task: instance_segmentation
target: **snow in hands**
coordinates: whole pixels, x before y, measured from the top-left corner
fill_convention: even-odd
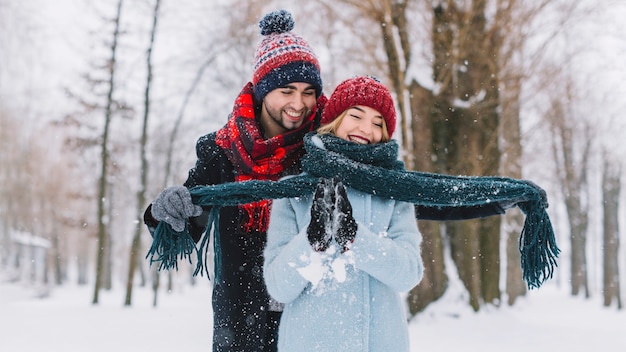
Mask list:
[[[303,255],[300,259],[303,264],[295,269],[306,279],[312,283],[312,289],[317,289],[319,293],[321,288],[326,288],[335,284],[345,281],[347,273],[347,266],[355,263],[349,250],[356,234],[357,224],[352,215],[352,209],[343,184],[339,180],[321,178],[318,184],[311,209],[311,221],[307,230],[308,239],[314,250],[310,255]],[[291,266],[296,267],[295,262]]]
[[[308,254],[303,254],[299,259],[301,264],[291,263],[289,264],[296,269],[301,276],[311,283],[310,290],[317,294],[321,294],[327,289],[332,289],[341,283],[345,282],[349,270],[354,270],[354,258],[351,251],[340,253],[338,245],[332,244],[324,252],[313,251]]]

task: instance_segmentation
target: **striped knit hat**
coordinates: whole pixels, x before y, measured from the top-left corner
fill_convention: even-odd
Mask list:
[[[291,14],[284,10],[268,13],[259,23],[261,34],[265,36],[258,46],[256,51],[253,76],[254,96],[260,102],[270,91],[293,82],[301,82],[308,83],[314,86],[318,97],[322,94],[322,83],[319,63],[314,53],[303,38],[290,32],[295,25]]]
[[[396,127],[396,113],[394,101],[387,87],[374,77],[370,76],[358,76],[346,80],[342,82],[337,86],[325,105],[322,115],[321,124],[324,125],[331,122],[347,109],[359,105],[366,106],[374,109],[381,113],[385,121],[390,139]]]

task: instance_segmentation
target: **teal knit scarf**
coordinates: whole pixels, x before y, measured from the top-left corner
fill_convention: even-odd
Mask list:
[[[204,237],[198,249],[186,229],[177,234],[166,222],[160,222],[155,231],[152,246],[147,255],[151,263],[160,262],[159,270],[177,268],[177,258],[186,259],[191,263],[191,254],[196,251],[198,260],[195,275],[207,270],[203,258],[206,253],[209,234],[214,231],[215,257],[215,275],[219,275],[220,259],[217,219],[219,207],[244,204],[265,199],[291,198],[313,193],[319,178],[338,177],[345,185],[376,196],[408,202],[427,207],[450,208],[479,206],[494,202],[517,205],[526,216],[519,242],[523,277],[530,288],[537,288],[548,279],[552,277],[559,252],[550,219],[546,211],[547,206],[537,190],[521,180],[502,177],[453,176],[404,170],[403,162],[398,160],[398,144],[394,141],[369,145],[362,145],[347,141],[332,135],[321,135],[311,132],[306,135],[304,141],[306,153],[302,160],[303,174],[277,181],[265,181],[255,180],[207,186],[197,186],[190,190],[194,204],[212,207],[209,224]]]

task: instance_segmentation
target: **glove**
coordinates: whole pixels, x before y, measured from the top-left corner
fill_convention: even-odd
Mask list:
[[[520,180],[523,182],[527,184],[533,188],[537,190],[541,197],[541,203],[544,208],[548,208],[549,205],[547,197],[547,194],[545,190],[533,182],[529,180]]]
[[[342,252],[346,252],[354,241],[357,229],[357,224],[352,213],[352,208],[346,193],[346,190],[341,181],[337,181],[335,189],[336,194],[335,197],[335,212],[336,222],[335,239],[340,247],[342,248]]]
[[[517,180],[526,184],[537,191],[541,197],[540,201],[542,207],[547,208],[548,206],[547,194],[544,189],[539,186],[533,182],[529,180],[519,179],[521,180]],[[530,200],[528,199],[518,199],[514,200],[503,201],[498,203],[503,210],[506,210],[515,206],[520,202]]]
[[[311,220],[307,228],[307,236],[310,243],[315,251],[325,251],[329,246],[332,236],[332,215],[334,211],[335,196],[334,193],[333,180],[322,179],[318,182],[311,207]]]
[[[201,215],[203,210],[200,206],[193,204],[190,192],[185,186],[171,186],[163,190],[157,197],[152,204],[151,212],[153,217],[158,220],[168,223],[177,232],[182,232],[185,228],[186,222],[189,217],[193,217]]]

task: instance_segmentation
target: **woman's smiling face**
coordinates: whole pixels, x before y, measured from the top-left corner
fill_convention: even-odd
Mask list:
[[[383,136],[383,127],[385,123],[382,115],[375,109],[362,105],[358,105],[348,109],[346,114],[337,128],[335,134],[342,139],[361,144],[368,144],[381,143]]]

